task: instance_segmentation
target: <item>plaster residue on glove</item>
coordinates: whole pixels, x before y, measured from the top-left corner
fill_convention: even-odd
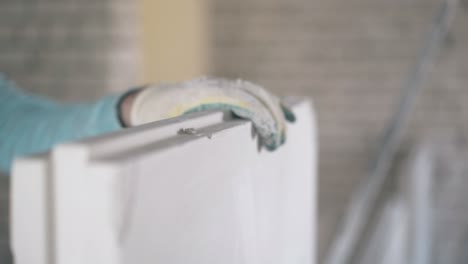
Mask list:
[[[138,125],[181,115],[190,112],[209,110],[230,110],[237,116],[244,119],[251,120],[260,138],[262,144],[269,150],[274,150],[284,142],[286,137],[286,120],[294,121],[294,114],[282,104],[278,98],[260,86],[246,81],[238,80],[233,81],[225,79],[204,78],[188,81],[180,83],[164,84],[149,86],[137,95],[131,111],[131,125]]]

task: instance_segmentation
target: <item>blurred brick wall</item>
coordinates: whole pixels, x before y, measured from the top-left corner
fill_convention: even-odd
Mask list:
[[[395,103],[400,88],[416,58],[418,49],[423,42],[439,2],[434,0],[238,0],[213,0],[212,14],[213,46],[213,74],[234,78],[238,77],[255,81],[282,95],[295,94],[310,96],[313,100],[318,114],[320,155],[319,182],[319,253],[322,257],[346,205],[351,191],[359,179],[366,171],[367,165],[375,151],[378,139]],[[460,121],[467,122],[468,78],[468,14],[465,2],[459,10],[455,24],[434,71],[425,83],[426,88],[417,105],[405,144],[430,130],[447,130],[458,125]]]
[[[5,73],[22,87],[27,90],[56,98],[68,100],[80,100],[94,98],[103,94],[107,91],[122,91],[135,84],[138,76],[138,33],[136,29],[135,12],[135,5],[134,1],[118,0],[43,0],[39,1],[31,0],[0,0],[0,72]]]

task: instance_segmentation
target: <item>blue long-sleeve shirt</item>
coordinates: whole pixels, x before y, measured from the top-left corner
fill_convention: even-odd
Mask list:
[[[62,104],[42,97],[30,95],[18,89],[16,85],[0,74],[0,171],[9,172],[14,158],[21,156],[45,151],[57,143],[119,130],[122,126],[119,120],[118,106],[121,95],[116,95],[105,97],[96,102],[87,104]]]

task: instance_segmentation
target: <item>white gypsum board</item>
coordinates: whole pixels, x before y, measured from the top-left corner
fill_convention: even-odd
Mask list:
[[[50,235],[51,225],[51,205],[52,197],[50,196],[52,186],[50,181],[49,162],[49,152],[38,154],[20,158],[15,160],[13,164],[11,178],[11,199],[10,203],[11,217],[10,230],[12,251],[16,264],[26,264],[30,263],[45,264],[51,264],[52,237]]]
[[[122,200],[118,195],[119,186],[125,185],[125,181],[118,178],[114,168],[107,169],[104,165],[91,171],[89,161],[87,157],[88,150],[78,145],[65,145],[53,150],[54,160],[55,200],[55,230],[56,248],[54,257],[58,263],[118,263],[118,234],[116,224],[119,220],[114,216],[120,212],[119,207]],[[108,144],[121,144],[117,137],[116,140],[111,140]],[[134,147],[122,151],[131,153],[139,147]],[[175,137],[188,139],[187,135],[181,135],[175,134]],[[159,141],[155,141],[142,147],[157,145]],[[237,120],[231,122],[249,124],[245,121]],[[107,155],[118,155],[119,152],[113,153]],[[89,260],[88,255],[92,256]]]
[[[315,228],[315,124],[311,114],[310,106],[298,103],[295,108],[299,118],[296,124],[289,126],[289,143],[274,152],[260,151],[253,137],[250,124],[244,121],[231,121],[199,131],[200,135],[181,135],[143,147],[94,159],[88,173],[96,181],[100,181],[101,189],[93,187],[97,200],[108,201],[107,210],[94,209],[96,216],[107,221],[99,222],[105,226],[96,226],[96,221],[90,221],[87,230],[103,241],[119,240],[112,246],[99,252],[101,262],[106,257],[120,255],[119,263],[152,263],[156,262],[167,263],[313,263],[315,258],[314,246]],[[100,184],[93,182],[94,187]]]
[[[12,194],[11,219],[12,249],[17,263],[41,263],[48,264],[53,262],[50,250],[53,250],[52,225],[54,221],[51,214],[53,204],[51,174],[49,166],[49,158],[50,154],[47,152],[18,158],[14,161],[11,184]],[[171,134],[176,135],[179,128],[191,126],[198,127],[208,124],[223,121],[223,112],[209,112],[207,113],[194,113],[183,117],[175,118],[128,129],[118,133],[82,140],[72,144],[74,149],[76,144],[88,146],[90,151],[96,151],[93,156],[98,156],[111,151],[105,148],[110,145],[114,150],[118,149],[122,150],[126,147],[138,147],[131,141],[152,142],[157,138],[162,138]],[[61,157],[78,163],[79,159],[72,160],[67,154]],[[156,133],[156,129],[163,132]]]
[[[211,113],[199,113],[185,116],[178,121],[168,120],[158,122],[91,139],[66,143],[55,148],[52,152],[53,158],[49,173],[44,175],[49,175],[54,186],[53,192],[49,192],[52,201],[48,204],[54,211],[50,215],[54,218],[43,222],[48,222],[53,229],[45,233],[54,236],[50,237],[50,241],[56,242],[52,249],[51,243],[43,245],[48,245],[54,254],[47,263],[107,263],[115,263],[111,259],[117,260],[119,253],[112,239],[115,232],[106,225],[100,225],[104,228],[95,230],[97,235],[104,231],[108,232],[108,235],[86,236],[91,229],[87,229],[97,222],[106,223],[106,219],[114,221],[116,217],[106,218],[106,213],[113,210],[107,207],[116,197],[115,187],[124,184],[124,181],[115,182],[115,177],[107,178],[100,176],[114,174],[113,169],[102,166],[97,170],[91,170],[97,174],[88,178],[89,159],[127,151],[134,151],[153,142],[162,141],[177,134],[180,128],[199,128],[216,124],[222,125],[247,122],[237,119],[231,122],[229,118],[225,118],[223,113],[217,113],[214,118]],[[16,256],[29,256],[27,250],[34,246],[34,239],[29,240],[26,233],[17,233],[22,237],[18,240],[25,241],[21,246],[21,250],[15,250],[15,256],[17,260],[22,258]],[[26,211],[34,207],[39,208],[42,200],[32,199],[31,203],[21,204],[26,207],[21,209]],[[45,232],[40,222],[31,222],[31,227],[37,228],[37,232]],[[112,194],[106,201],[101,194],[92,190],[108,190],[103,194]],[[256,143],[252,143],[251,128],[249,124],[249,143],[244,145],[250,145],[257,149]],[[35,169],[30,171],[29,178],[41,174],[41,172]],[[175,149],[182,146],[179,144],[170,144],[165,147]],[[19,188],[15,192],[16,194],[23,193],[24,186],[18,184]],[[88,244],[94,252],[103,252],[108,254],[98,254],[94,255],[90,253]],[[98,183],[98,179],[104,179],[100,186]],[[84,258],[92,261],[79,262]],[[180,138],[189,137],[180,134]],[[39,185],[48,183],[40,181]],[[294,144],[295,148],[302,144]],[[108,226],[112,226],[111,222],[107,222]],[[94,256],[102,256],[101,260]],[[98,240],[103,243],[93,243]],[[37,181],[42,177],[36,177]],[[35,194],[40,196],[40,192]],[[37,258],[33,262],[37,263]]]
[[[181,128],[192,127],[201,127],[222,122],[229,118],[225,112],[211,112],[196,113],[152,123],[92,138],[62,144],[52,149],[52,160],[51,171],[55,187],[54,192],[54,240],[56,244],[54,259],[57,263],[78,263],[83,250],[78,237],[84,234],[76,224],[69,225],[85,218],[87,214],[87,192],[82,188],[90,179],[84,177],[91,158],[103,155],[140,147],[177,134]]]

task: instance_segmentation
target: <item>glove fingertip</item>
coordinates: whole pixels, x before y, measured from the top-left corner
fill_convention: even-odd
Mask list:
[[[265,145],[265,146],[268,151],[275,151],[277,148],[277,146],[275,145]]]
[[[281,107],[284,115],[287,121],[291,122],[292,123],[296,121],[296,117],[294,113],[287,107],[282,104],[281,103]]]

